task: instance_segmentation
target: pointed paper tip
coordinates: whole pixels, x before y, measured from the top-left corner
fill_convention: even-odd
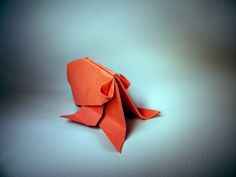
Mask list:
[[[157,116],[161,114],[161,112],[160,111],[156,111],[156,115],[154,116]]]
[[[121,154],[122,150],[122,149],[124,142],[122,142],[122,143],[118,145],[114,145],[117,151]]]
[[[70,118],[71,115],[61,115],[58,117],[63,118],[68,118],[66,119]]]

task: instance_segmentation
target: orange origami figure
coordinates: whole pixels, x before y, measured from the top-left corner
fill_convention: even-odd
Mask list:
[[[73,98],[76,105],[81,106],[79,110],[75,113],[70,115],[66,115],[60,116],[88,126],[99,126],[105,133],[117,150],[120,153],[126,137],[126,123],[124,114],[123,107],[133,113],[140,118],[146,120],[158,115],[160,112],[155,110],[140,108],[137,107],[129,95],[127,90],[130,85],[130,83],[123,75],[114,73],[114,72],[96,63],[89,58],[85,57],[85,58],[78,59],[67,64],[67,75],[68,81],[71,87]]]

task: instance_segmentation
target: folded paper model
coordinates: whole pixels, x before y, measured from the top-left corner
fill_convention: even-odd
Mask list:
[[[121,152],[122,147],[126,137],[126,123],[123,108],[128,110],[140,118],[146,120],[158,115],[160,112],[155,110],[140,108],[137,107],[129,95],[127,90],[130,85],[130,83],[123,75],[114,73],[114,72],[96,63],[92,60],[86,57],[84,58],[78,59],[67,64],[67,78],[69,83],[71,87],[73,98],[76,105],[81,106],[79,110],[75,113],[70,115],[66,115],[60,116],[88,126],[99,126],[103,130],[114,146],[117,150],[117,151]]]

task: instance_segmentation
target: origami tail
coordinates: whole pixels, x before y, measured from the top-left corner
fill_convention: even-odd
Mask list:
[[[99,123],[100,128],[104,131],[106,135],[110,140],[117,150],[119,152],[121,152],[122,147],[125,140],[126,134],[126,127],[125,118],[124,116],[122,104],[118,87],[116,83],[115,84],[114,96],[112,100],[107,103],[105,108],[102,120]]]
[[[140,108],[136,107],[136,106],[132,99],[129,95],[126,89],[128,88],[129,84],[126,83],[129,83],[125,77],[120,75],[115,75],[115,78],[118,84],[119,88],[122,98],[122,102],[124,105],[124,107],[128,108],[128,109],[140,118],[145,120],[148,119],[152,118],[160,114],[160,111],[150,109]]]
[[[89,126],[96,126],[100,119],[101,119],[103,112],[104,107],[103,105],[101,106],[82,106],[76,113],[69,115],[64,115],[60,117],[66,118],[79,123]]]

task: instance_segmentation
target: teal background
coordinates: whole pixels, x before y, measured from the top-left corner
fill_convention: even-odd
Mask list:
[[[101,0],[87,1],[26,1],[6,0],[0,2],[0,67],[1,89],[0,136],[0,176],[101,176],[215,176],[234,176],[236,159],[235,144],[236,130],[235,123],[235,93],[236,87],[235,72],[235,5],[233,1],[192,0],[160,1],[105,1]],[[70,89],[66,79],[66,63],[83,56],[87,56],[108,68],[127,77],[132,84],[129,90],[137,105],[160,110],[163,115],[148,121],[143,121],[136,118],[127,119],[128,129],[128,136],[123,148],[122,154],[117,153],[105,135],[100,129],[87,127],[58,118],[63,114],[69,114],[77,110],[73,102]]]

